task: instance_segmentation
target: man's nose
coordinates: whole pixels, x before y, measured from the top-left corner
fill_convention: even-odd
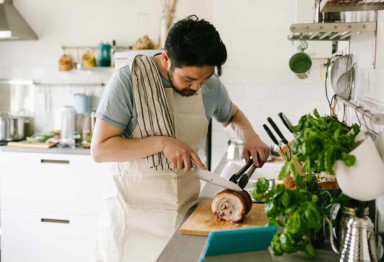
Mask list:
[[[192,90],[197,91],[200,89],[201,85],[202,84],[198,81],[196,81],[192,83],[190,87]]]

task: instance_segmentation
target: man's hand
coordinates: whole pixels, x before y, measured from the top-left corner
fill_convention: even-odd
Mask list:
[[[248,137],[245,138],[245,144],[243,154],[246,161],[247,161],[252,157],[254,164],[258,167],[262,167],[267,160],[269,156],[270,152],[270,147],[265,144],[260,138],[259,136],[255,134],[255,135]]]
[[[233,104],[232,117],[230,121],[223,123],[225,127],[229,124],[232,124],[238,135],[242,138],[245,143],[243,154],[246,161],[247,161],[252,157],[254,164],[258,167],[262,167],[267,160],[270,153],[270,149],[260,138],[254,130],[252,126],[249,121],[243,113],[237,106]]]
[[[206,168],[200,159],[198,155],[194,152],[190,146],[174,138],[170,137],[164,137],[164,145],[162,151],[169,161],[178,169],[183,170],[187,173],[191,168],[193,162],[199,168],[205,170]]]

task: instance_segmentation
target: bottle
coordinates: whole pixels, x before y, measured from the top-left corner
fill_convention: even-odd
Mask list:
[[[111,65],[111,55],[110,57],[111,51],[111,46],[109,43],[105,43],[101,42],[99,45],[99,57],[98,66],[101,67],[110,67]]]
[[[62,106],[61,111],[61,133],[59,147],[64,147],[75,148],[75,139],[74,135],[75,129],[75,110],[73,106]]]
[[[116,44],[116,40],[112,40],[111,52],[110,56],[111,62],[111,67],[114,68],[115,66],[115,60]]]

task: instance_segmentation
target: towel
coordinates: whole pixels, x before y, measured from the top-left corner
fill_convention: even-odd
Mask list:
[[[161,80],[156,63],[153,57],[139,55],[134,58],[132,66],[132,76],[134,100],[138,118],[138,125],[140,132],[142,138],[153,136],[164,136],[175,137],[175,133],[173,121],[170,114],[164,87]],[[151,168],[164,170],[173,168],[170,162],[162,152],[153,155],[147,156],[147,160]]]

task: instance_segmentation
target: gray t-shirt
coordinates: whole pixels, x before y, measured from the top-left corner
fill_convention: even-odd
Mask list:
[[[133,131],[137,124],[137,115],[133,96],[131,72],[129,66],[126,66],[116,71],[107,85],[96,112],[96,117],[105,121],[119,128],[124,130],[124,137],[131,137]],[[205,115],[209,121],[213,116],[217,121],[222,122],[229,121],[232,114],[232,103],[229,97],[226,89],[216,74],[213,74],[206,83],[201,86],[201,90],[205,109]],[[165,88],[172,88],[169,80],[159,71],[163,84]]]

